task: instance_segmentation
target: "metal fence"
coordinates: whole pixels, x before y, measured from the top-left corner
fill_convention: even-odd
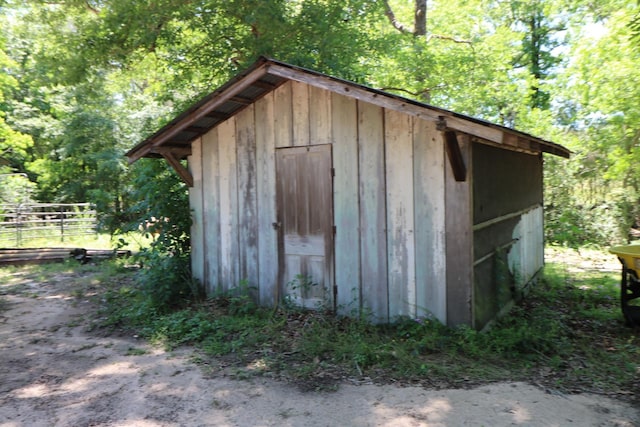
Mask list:
[[[62,243],[66,238],[74,236],[91,235],[96,234],[97,220],[95,207],[88,203],[66,204],[31,203],[25,204],[0,204],[0,245],[22,246],[23,242],[33,239],[59,239]]]

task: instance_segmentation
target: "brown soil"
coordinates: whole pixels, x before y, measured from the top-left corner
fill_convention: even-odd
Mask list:
[[[245,380],[232,379],[221,371],[204,370],[194,363],[189,349],[166,353],[132,337],[104,337],[87,329],[94,308],[87,298],[91,288],[90,277],[82,278],[72,273],[60,274],[42,284],[17,270],[8,282],[0,285],[0,360],[0,427],[64,426],[464,426],[631,426],[640,425],[640,412],[630,404],[597,395],[583,394],[566,395],[523,383],[504,382],[471,389],[434,390],[418,387],[344,383],[332,392],[305,392],[287,383],[263,377],[251,377]],[[78,294],[70,284],[86,280],[83,294]]]

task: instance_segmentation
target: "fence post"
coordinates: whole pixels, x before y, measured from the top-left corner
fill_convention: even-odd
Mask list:
[[[60,215],[60,234],[61,242],[64,242],[64,211],[62,207],[59,213]]]
[[[16,218],[16,247],[21,247],[22,233],[22,224],[21,211],[22,205],[21,203],[17,205]]]

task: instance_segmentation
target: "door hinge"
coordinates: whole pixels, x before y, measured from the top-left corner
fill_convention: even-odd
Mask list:
[[[334,236],[335,236],[337,232],[337,228],[334,224],[334,226],[332,226],[332,231]]]
[[[331,171],[331,176],[334,177],[335,177],[335,168],[331,168],[330,173]]]

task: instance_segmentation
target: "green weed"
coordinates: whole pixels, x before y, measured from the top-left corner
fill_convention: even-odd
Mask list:
[[[431,386],[465,386],[506,379],[530,381],[566,390],[595,391],[602,392],[634,389],[638,384],[640,343],[635,330],[625,327],[618,303],[619,274],[594,271],[574,272],[559,264],[548,263],[544,275],[527,297],[506,316],[494,323],[488,331],[480,332],[468,327],[447,327],[432,319],[400,319],[388,325],[371,324],[365,317],[345,318],[319,311],[282,307],[275,310],[256,306],[253,297],[255,291],[246,280],[230,291],[206,300],[185,301],[171,310],[161,310],[150,298],[144,284],[135,279],[135,274],[117,265],[108,263],[91,274],[92,293],[81,294],[100,305],[95,326],[129,332],[169,349],[187,345],[197,347],[203,364],[214,366],[224,365],[236,376],[268,375],[287,379],[307,388],[329,390],[345,378],[352,377],[384,382],[422,383]],[[13,272],[0,270],[14,287],[38,275],[56,277],[61,273],[41,272],[34,268],[17,280]]]

